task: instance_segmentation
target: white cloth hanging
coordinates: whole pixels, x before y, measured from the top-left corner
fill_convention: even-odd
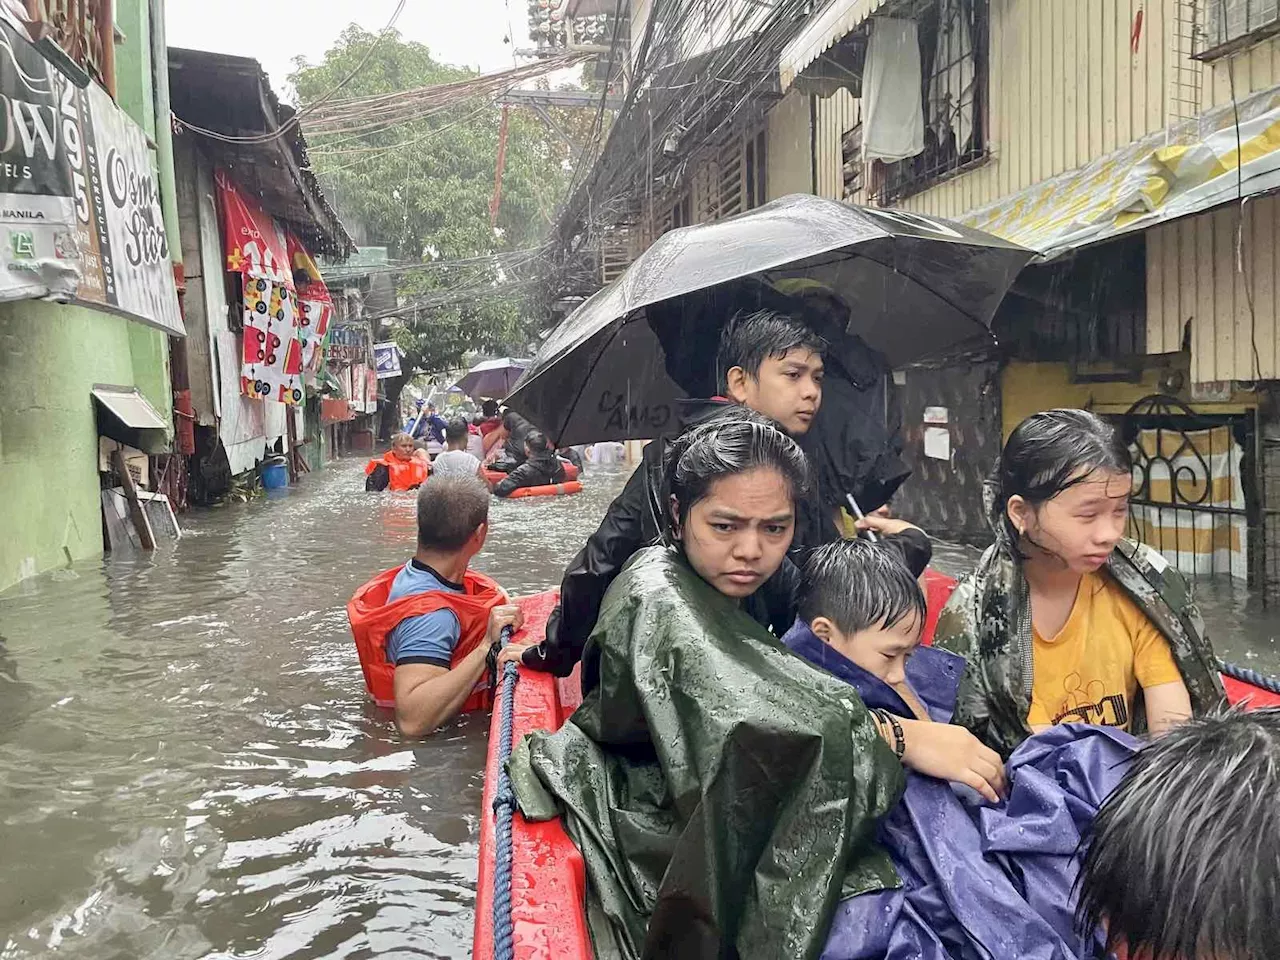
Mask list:
[[[872,21],[863,74],[863,156],[868,160],[895,161],[919,155],[924,149],[924,120],[921,99],[922,76],[917,24],[915,20],[877,17]]]

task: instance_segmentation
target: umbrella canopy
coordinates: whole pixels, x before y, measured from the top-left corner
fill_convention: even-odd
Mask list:
[[[612,284],[597,292],[551,333],[507,402],[544,428],[557,445],[658,436],[675,426],[677,399],[713,392],[714,353],[722,326],[742,300],[744,277],[796,294],[818,286],[844,305],[845,329],[895,367],[947,352],[979,336],[990,340],[989,324],[996,308],[1033,252],[964,226],[900,211],[858,207],[807,195],[794,195],[726,220],[671,231],[657,240]]]
[[[455,385],[460,390],[478,401],[486,398],[501,399],[505,398],[530,364],[530,360],[506,357],[482,362],[472,367]]]

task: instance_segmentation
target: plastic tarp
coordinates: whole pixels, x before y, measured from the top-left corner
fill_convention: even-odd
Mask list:
[[[1156,132],[1077,169],[1058,175],[959,218],[966,224],[1036,251],[1047,261],[1083,246],[1201,212],[1244,197],[1280,189],[1280,86],[1241,99],[1238,106],[1239,128],[1237,140],[1236,111],[1230,103],[1213,109],[1196,120]]]
[[[1093,956],[1093,937],[1083,938],[1073,929],[1074,887],[1079,867],[1078,851],[1104,798],[1116,787],[1139,742],[1120,730],[1079,725],[1059,725],[1026,741],[1012,756],[1006,770],[1011,786],[1009,799],[996,808],[979,802],[971,791],[910,772],[902,801],[880,822],[879,837],[903,880],[903,888],[854,897],[840,904],[823,952],[823,960],[966,960],[977,957],[1077,960]],[[823,643],[799,623],[783,639],[798,654],[854,686],[867,705],[909,716],[908,708],[894,690]],[[907,664],[907,681],[935,721],[946,722],[953,712],[963,659],[953,654],[929,647],[918,649]]]
[[[921,65],[917,24],[914,20],[878,17],[872,21],[863,77],[863,105],[864,111],[862,152],[866,160],[896,161],[916,156],[924,150],[924,121],[920,97]]]
[[[902,768],[877,733],[864,706],[845,684],[795,658],[733,602],[702,581],[678,554],[660,546],[640,551],[610,587],[590,642],[599,648],[602,679],[559,731],[524,738],[511,761],[513,783],[525,817],[538,821],[562,813],[567,831],[584,856],[589,879],[588,911],[597,958],[816,958],[840,896],[880,890],[899,882],[884,853],[872,841],[876,821],[896,802],[903,780]]]

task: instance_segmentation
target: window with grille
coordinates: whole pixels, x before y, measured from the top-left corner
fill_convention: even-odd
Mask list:
[[[863,129],[859,102],[855,108],[855,124],[842,134],[842,177],[843,183],[842,198],[846,201],[857,202],[861,200],[864,188],[863,177],[865,166],[862,153]]]
[[[1256,33],[1267,33],[1280,31],[1280,0],[1202,0],[1198,18],[1203,26],[1201,40],[1202,56],[1212,56],[1219,48],[1245,39]]]
[[[746,209],[753,209],[764,204],[767,200],[766,181],[765,177],[767,166],[766,135],[763,129],[752,138],[747,139],[745,149],[745,199]]]
[[[989,21],[987,0],[935,0],[922,6],[915,4],[922,65],[922,105],[924,113],[924,149],[919,155],[895,162],[874,161],[868,195],[882,204],[890,204],[923,190],[987,155],[986,126]]]

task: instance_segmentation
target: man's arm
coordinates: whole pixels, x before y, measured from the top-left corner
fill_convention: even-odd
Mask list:
[[[528,482],[530,474],[534,472],[532,465],[527,462],[515,468],[493,487],[493,494],[501,498],[506,498],[515,490],[522,486],[532,485]]]
[[[546,640],[528,650],[522,660],[527,667],[567,677],[581,657],[588,637],[594,627],[604,594],[627,560],[646,543],[645,515],[650,511],[646,487],[648,460],[632,473],[623,490],[611,505],[597,530],[570,563],[562,580],[560,603],[548,619]]]
[[[911,571],[914,577],[919,578],[928,566],[932,557],[932,544],[927,534],[915,525],[903,520],[873,515],[868,515],[857,522],[858,529],[874,531],[881,538],[880,542],[888,549],[895,551]]]
[[[485,670],[488,646],[482,644],[453,669],[425,663],[408,663],[397,666],[394,673],[394,686],[397,727],[402,735],[408,737],[425,737],[457,714]]]

